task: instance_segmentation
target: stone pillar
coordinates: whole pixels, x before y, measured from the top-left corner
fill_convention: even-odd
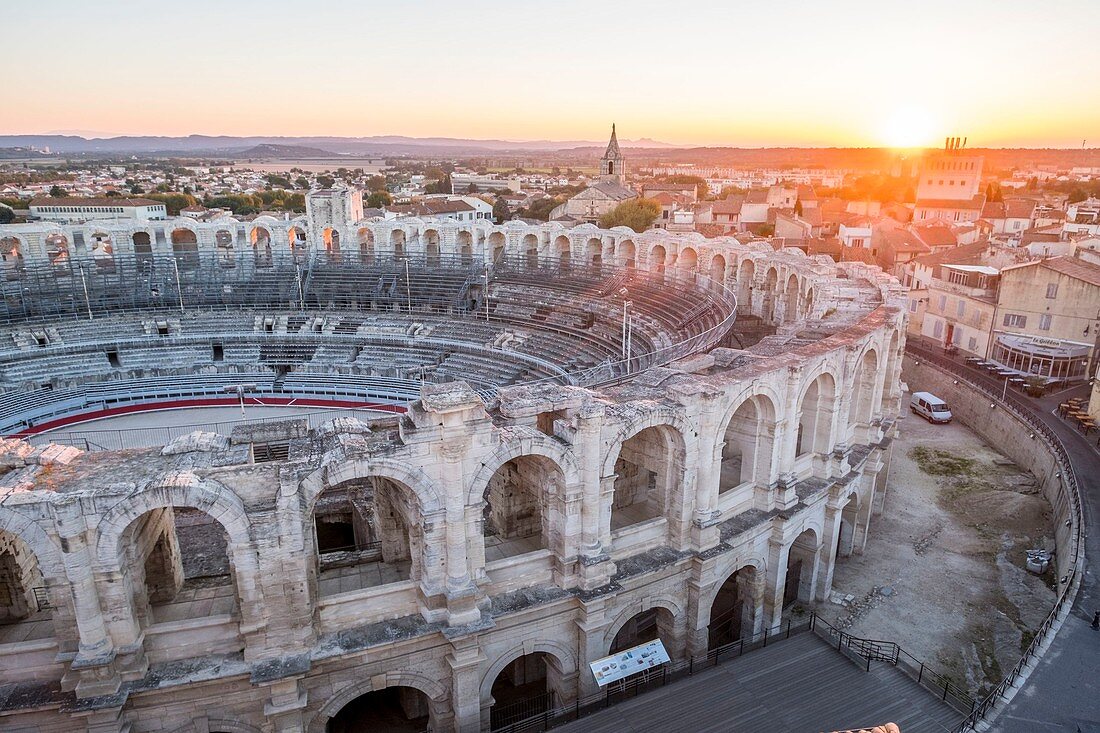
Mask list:
[[[299,685],[303,676],[294,676],[271,681],[263,685],[262,689],[266,689],[268,697],[264,705],[264,714],[267,721],[271,724],[273,733],[302,733],[306,730],[303,716],[303,712],[308,703],[308,693]]]
[[[421,612],[427,622],[440,622],[446,620],[446,604],[445,595],[446,573],[445,563],[446,551],[446,512],[439,511],[422,516],[421,531],[424,545],[422,554],[423,570],[419,580]]]
[[[716,424],[721,417],[716,414],[716,393],[706,395],[707,398],[699,417],[700,426],[699,431],[701,438],[698,442],[695,501],[695,508],[692,524],[693,550],[702,551],[711,548],[721,540],[717,526],[720,519],[718,500],[722,457],[725,444],[723,432],[725,426]]]
[[[738,590],[742,605],[742,611],[741,634],[742,638],[752,638],[763,631],[764,621],[764,610],[766,591],[766,574],[756,569],[751,575],[746,574],[738,578]]]
[[[607,554],[604,544],[604,529],[602,525],[600,451],[601,447],[600,432],[603,410],[600,406],[585,407],[578,412],[576,434],[574,448],[577,453],[582,493],[581,518],[581,553],[588,563]]]
[[[778,536],[774,535],[768,539],[768,550],[767,575],[765,583],[762,607],[762,620],[763,626],[769,629],[778,626],[781,622],[787,570],[789,555],[789,545],[783,541],[782,534]]]
[[[704,596],[710,584],[705,584],[702,576],[706,572],[700,561],[696,560],[693,564],[692,575],[687,582],[687,604],[686,621],[687,625],[686,652],[687,656],[693,659],[705,656],[708,650],[709,638],[710,609],[705,602]]]
[[[471,574],[467,552],[468,539],[471,533],[476,535],[481,526],[480,517],[473,528],[468,526],[464,491],[466,483],[464,464],[468,440],[459,439],[444,443],[442,451],[444,462],[440,475],[445,497],[445,513],[446,569],[445,592],[447,604],[447,621],[450,626],[466,625],[480,620],[481,614],[477,606],[478,591]]]
[[[819,573],[820,581],[817,585],[815,600],[823,602],[827,601],[831,591],[841,527],[842,508],[834,503],[831,497],[825,507],[825,517],[821,552],[821,567]]]
[[[132,729],[131,723],[127,721],[122,707],[112,707],[108,708],[100,708],[73,713],[74,718],[84,720],[84,730],[88,733],[129,733]]]
[[[590,669],[590,663],[607,655],[608,650],[604,640],[610,621],[606,614],[606,598],[600,598],[587,603],[581,602],[582,609],[577,621],[579,646],[578,651],[578,693],[582,701],[599,694],[601,690]]]
[[[480,667],[485,660],[476,635],[467,635],[451,639],[452,651],[445,657],[451,669],[451,707],[454,712],[454,733],[477,733],[482,730],[482,715],[480,695]]]
[[[77,497],[66,497],[50,504],[63,549],[62,558],[72,600],[79,640],[77,653],[63,682],[64,690],[76,690],[78,697],[91,697],[114,694],[119,690],[122,681],[114,667],[116,651],[100,605],[99,587],[93,576],[94,561],[87,543],[86,526],[81,503]],[[126,585],[119,576],[116,585]],[[133,623],[132,613],[128,619]]]

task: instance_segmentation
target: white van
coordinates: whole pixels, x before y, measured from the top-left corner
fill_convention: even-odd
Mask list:
[[[927,392],[916,392],[911,395],[910,406],[911,411],[922,416],[930,422],[935,423],[947,423],[951,421],[953,416],[946,402],[932,394]]]

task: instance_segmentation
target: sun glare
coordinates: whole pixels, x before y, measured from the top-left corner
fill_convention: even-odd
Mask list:
[[[907,148],[927,146],[933,143],[935,125],[928,111],[914,106],[896,109],[883,125],[881,134],[883,142],[890,147],[899,148]]]

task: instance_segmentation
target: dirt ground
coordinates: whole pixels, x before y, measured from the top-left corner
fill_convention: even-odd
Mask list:
[[[932,425],[910,412],[901,422],[900,439],[895,443],[883,515],[873,517],[865,553],[838,560],[834,578],[834,593],[855,596],[849,604],[818,603],[818,612],[857,636],[895,641],[911,654],[977,694],[983,694],[1014,665],[1055,601],[1053,569],[1040,578],[1025,570],[1026,549],[1054,547],[1051,507],[1038,489],[1035,479],[989,446],[962,424]]]

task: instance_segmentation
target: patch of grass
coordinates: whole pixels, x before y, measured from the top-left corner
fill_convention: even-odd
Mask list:
[[[974,474],[975,468],[975,460],[956,455],[947,451],[919,446],[911,448],[908,454],[910,458],[916,462],[921,471],[930,475],[952,477],[970,476]]]

